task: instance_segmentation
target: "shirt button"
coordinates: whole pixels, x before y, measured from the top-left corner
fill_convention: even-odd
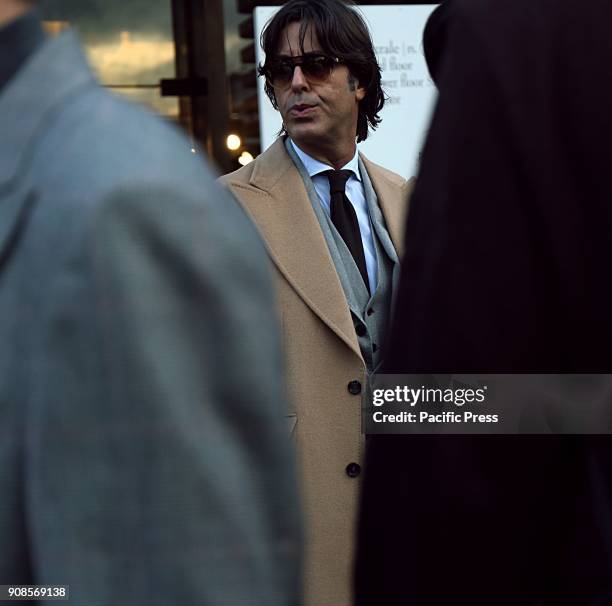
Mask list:
[[[352,462],[347,465],[345,469],[346,473],[349,477],[354,478],[359,476],[361,472],[361,467],[359,464]]]
[[[373,308],[369,308],[367,311],[367,315],[370,316],[374,313],[374,309]]]
[[[362,337],[366,335],[367,331],[366,327],[364,325],[360,324],[359,323],[356,327],[356,334],[360,337]]]
[[[361,384],[358,380],[354,380],[349,382],[347,388],[350,394],[354,395],[358,395],[361,391]]]

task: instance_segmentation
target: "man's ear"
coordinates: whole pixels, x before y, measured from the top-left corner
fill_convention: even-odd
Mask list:
[[[359,102],[366,96],[366,91],[365,87],[361,86],[359,82],[356,77],[349,72],[348,79],[349,88],[353,91],[355,91],[356,99]]]

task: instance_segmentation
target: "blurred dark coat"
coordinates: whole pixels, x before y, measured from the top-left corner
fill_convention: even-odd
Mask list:
[[[612,81],[610,74],[612,6],[608,0],[514,0],[510,2],[455,0],[445,56],[438,76],[440,93],[408,219],[402,281],[386,372],[612,372],[612,285],[608,276],[612,257],[612,196],[608,184],[612,154]],[[612,450],[609,438],[392,436],[371,438],[368,450],[356,580],[360,606],[475,604],[507,605],[612,604]]]
[[[218,186],[199,155],[192,155],[188,140],[153,116],[106,93],[92,77],[73,35],[67,34],[43,44],[0,93],[0,507],[0,584],[69,584],[71,604],[78,606],[159,605],[285,606],[298,602],[300,561],[299,522],[292,454],[286,435],[280,344],[265,253],[254,228],[234,200]]]

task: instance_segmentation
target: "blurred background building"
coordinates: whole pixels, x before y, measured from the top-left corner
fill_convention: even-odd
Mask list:
[[[279,0],[41,0],[41,11],[48,32],[55,34],[68,27],[76,30],[103,85],[136,102],[142,103],[166,119],[180,123],[189,135],[194,153],[199,145],[206,150],[221,172],[228,172],[253,159],[260,151],[255,62],[255,45],[252,12],[257,5],[281,5]],[[359,4],[423,4],[409,0],[378,2],[370,0]]]

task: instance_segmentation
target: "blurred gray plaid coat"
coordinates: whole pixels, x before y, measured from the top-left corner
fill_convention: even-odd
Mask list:
[[[0,94],[0,518],[0,583],[69,584],[72,606],[163,604],[280,606],[297,601],[299,558],[299,511],[294,490],[293,461],[283,422],[284,400],[280,356],[264,251],[243,212],[190,152],[188,142],[162,122],[106,93],[94,80],[71,33],[45,43]]]

